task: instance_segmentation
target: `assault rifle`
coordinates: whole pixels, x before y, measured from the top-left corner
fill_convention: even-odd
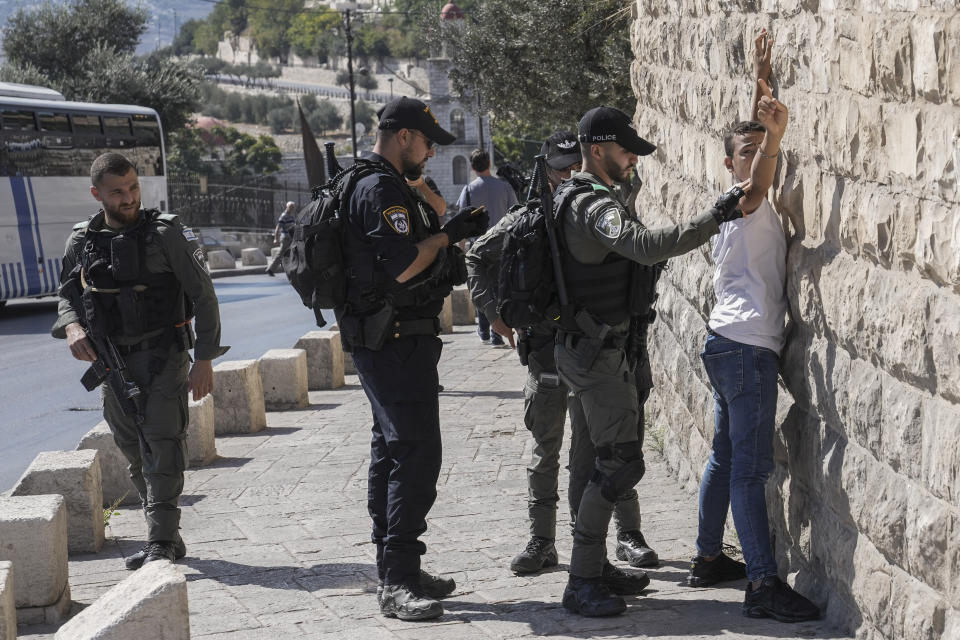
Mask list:
[[[550,187],[547,173],[546,154],[540,154],[535,157],[534,173],[530,185],[528,200],[532,198],[539,192],[540,205],[546,228],[560,307],[560,315],[559,320],[562,326],[569,326],[571,318],[563,317],[572,311],[565,283],[559,247],[558,235],[554,213],[553,193]]]
[[[335,144],[334,142],[324,142],[328,179],[328,181],[331,181],[344,170],[343,168],[339,163],[334,152]]]

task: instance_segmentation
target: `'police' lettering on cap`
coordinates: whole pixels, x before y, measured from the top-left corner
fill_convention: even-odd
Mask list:
[[[377,112],[379,119],[378,128],[386,130],[413,129],[420,132],[435,143],[442,145],[450,145],[457,137],[442,128],[427,105],[421,101],[403,96],[388,103]]]
[[[613,107],[601,106],[589,110],[580,120],[578,124],[578,138],[580,142],[589,143],[616,142],[626,150],[639,156],[650,155],[657,147],[639,136],[632,126],[631,119],[623,112]]]

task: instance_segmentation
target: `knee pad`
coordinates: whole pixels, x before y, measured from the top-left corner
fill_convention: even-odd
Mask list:
[[[602,476],[600,483],[601,494],[607,500],[612,503],[617,501],[618,496],[632,488],[640,481],[645,473],[645,466],[639,441],[630,441],[618,444],[605,448],[613,454],[607,457],[619,459],[623,462],[612,474]]]

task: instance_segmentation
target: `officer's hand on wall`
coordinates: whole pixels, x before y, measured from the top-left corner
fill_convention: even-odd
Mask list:
[[[456,243],[466,238],[480,235],[486,232],[489,221],[489,215],[485,207],[464,207],[442,227],[441,231],[447,234],[450,244]]]
[[[742,211],[737,208],[741,200],[749,192],[752,181],[748,180],[734,185],[718,198],[710,210],[718,224],[737,219],[743,216]]]

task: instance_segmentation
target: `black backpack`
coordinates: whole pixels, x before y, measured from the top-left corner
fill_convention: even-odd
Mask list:
[[[345,228],[341,207],[345,204],[358,180],[377,171],[380,164],[358,158],[355,164],[343,171],[326,184],[314,190],[314,199],[299,212],[291,234],[292,239],[288,247],[280,256],[285,274],[306,307],[313,309],[318,328],[326,325],[321,310],[344,306],[346,300],[346,276],[343,257],[343,236]]]

